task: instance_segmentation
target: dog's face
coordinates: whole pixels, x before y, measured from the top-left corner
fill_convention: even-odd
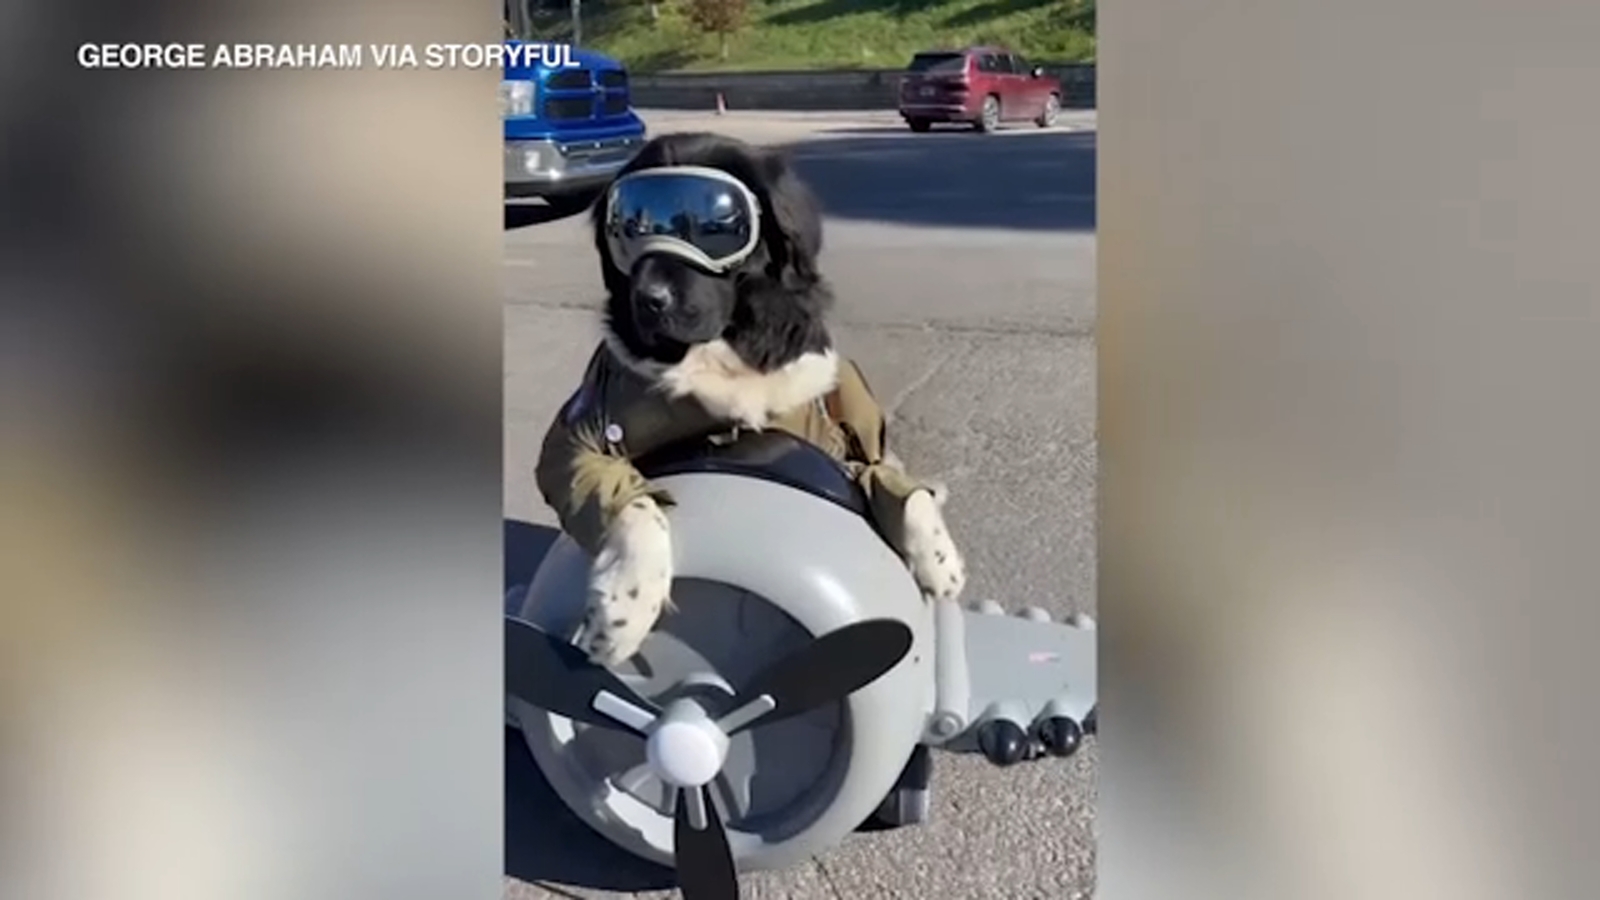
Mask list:
[[[673,363],[690,345],[708,342],[719,337],[731,326],[738,301],[737,276],[711,274],[676,256],[664,253],[649,253],[638,259],[629,272],[626,302],[627,326],[632,336],[655,357],[666,354],[657,361]]]
[[[759,208],[759,234],[751,253],[727,271],[713,271],[670,252],[649,252],[619,266],[606,240],[607,206],[604,197],[595,207],[591,224],[608,294],[607,326],[616,342],[636,359],[670,366],[682,360],[693,346],[723,339],[751,367],[762,372],[778,368],[806,353],[826,350],[830,344],[822,319],[832,299],[815,266],[821,243],[821,221],[814,198],[782,158],[721,135],[675,134],[656,138],[646,145],[618,177],[648,169],[693,166],[725,172],[749,190]]]

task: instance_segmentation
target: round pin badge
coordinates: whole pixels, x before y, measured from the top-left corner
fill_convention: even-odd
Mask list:
[[[604,432],[604,436],[606,441],[611,444],[617,444],[621,442],[624,436],[623,430],[619,424],[613,422],[606,425]]]

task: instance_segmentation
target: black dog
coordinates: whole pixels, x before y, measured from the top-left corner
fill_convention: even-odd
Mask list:
[[[607,295],[604,343],[592,358],[583,383],[556,419],[546,437],[536,479],[569,534],[594,556],[588,610],[580,642],[595,661],[611,666],[633,656],[669,602],[673,556],[666,510],[672,499],[644,479],[630,461],[672,442],[747,429],[778,429],[798,435],[829,452],[849,468],[869,498],[877,526],[906,561],[917,583],[929,597],[953,598],[965,584],[965,568],[940,511],[944,492],[910,477],[886,449],[884,414],[856,366],[837,357],[825,321],[834,296],[817,268],[823,233],[818,203],[782,157],[715,134],[673,134],[650,141],[619,175],[611,193],[597,204],[591,222]],[[621,266],[614,255],[613,195],[628,175],[661,169],[714,175],[709,190],[754,197],[755,240],[723,266],[698,264],[693,252],[644,252]]]

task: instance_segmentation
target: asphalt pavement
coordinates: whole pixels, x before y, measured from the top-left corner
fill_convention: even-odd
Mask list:
[[[947,517],[970,562],[966,600],[994,599],[1011,608],[1037,604],[1057,614],[1095,611],[1095,138],[1093,113],[1068,113],[1054,130],[1020,125],[990,136],[955,130],[913,135],[887,114],[732,114],[646,113],[652,132],[712,130],[787,149],[828,210],[822,263],[840,298],[833,329],[841,348],[857,360],[892,415],[891,441],[910,468],[951,486]],[[932,820],[921,826],[855,836],[796,869],[744,877],[745,897],[794,900],[1078,900],[1094,893],[1096,741],[1069,761],[1045,760],[1000,771],[976,756],[936,758]],[[506,505],[508,518],[535,526],[509,528],[509,538],[537,547],[555,521],[534,490],[532,473],[543,429],[571,390],[598,336],[599,273],[580,218],[552,219],[536,204],[506,213]],[[510,733],[506,742],[506,898],[672,897],[670,874],[634,860],[590,832],[557,801]]]

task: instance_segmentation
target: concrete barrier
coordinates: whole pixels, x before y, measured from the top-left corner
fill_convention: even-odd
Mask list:
[[[902,69],[843,70],[745,72],[635,73],[631,77],[633,103],[640,108],[679,110],[714,110],[718,93],[722,94],[730,110],[818,111],[845,111],[895,109]],[[1091,64],[1046,64],[1042,67],[1062,81],[1062,106],[1069,109],[1091,109],[1095,107],[1095,66]]]

